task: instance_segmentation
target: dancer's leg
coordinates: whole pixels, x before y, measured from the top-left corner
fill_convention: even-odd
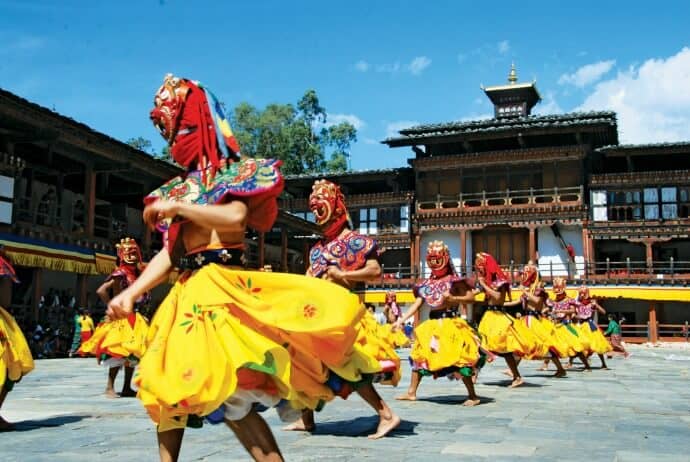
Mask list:
[[[176,429],[157,433],[160,461],[163,462],[176,462],[178,459],[184,433],[184,429]]]
[[[368,436],[371,439],[377,439],[384,436],[394,429],[400,424],[401,420],[388,406],[375,389],[372,384],[365,384],[358,387],[357,392],[377,413],[379,416],[379,424],[375,433]]]
[[[281,462],[284,460],[281,454],[276,441],[269,427],[265,421],[256,411],[252,410],[242,419],[235,421],[226,420],[226,424],[231,429],[254,460],[258,462]]]

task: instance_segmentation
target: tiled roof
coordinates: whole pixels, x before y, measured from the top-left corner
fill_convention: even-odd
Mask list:
[[[134,155],[146,160],[148,162],[152,162],[165,170],[175,174],[181,172],[182,168],[171,162],[162,159],[158,159],[145,152],[135,148],[117,139],[98,131],[83,123],[38,104],[30,101],[4,89],[0,88],[0,97],[5,97],[17,104],[37,111],[49,117],[56,118],[67,125],[78,129],[95,136],[100,139],[107,142],[113,143],[117,146],[128,151]]]
[[[637,144],[629,144],[609,145],[596,149],[597,152],[605,152],[625,150],[636,150],[672,148],[690,148],[690,141],[682,141],[678,142],[663,142],[659,143]]]
[[[382,143],[397,142],[422,138],[467,134],[548,128],[557,128],[603,124],[616,125],[616,113],[609,111],[570,113],[565,114],[532,116],[513,118],[491,119],[420,125],[398,131],[403,136],[388,138]]]
[[[399,168],[376,169],[330,172],[308,173],[301,174],[285,175],[286,181],[302,179],[308,179],[339,178],[363,175],[377,175],[394,174],[413,170],[409,167],[397,167]]]

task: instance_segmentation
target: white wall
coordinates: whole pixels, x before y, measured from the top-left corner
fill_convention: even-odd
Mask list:
[[[553,276],[567,276],[566,263],[569,259],[566,251],[562,246],[560,242],[549,227],[538,227],[537,234],[539,259],[538,260],[540,271],[543,276],[548,276],[551,270],[553,271]],[[567,226],[558,224],[561,235],[566,244],[572,244],[575,250],[575,262],[577,269],[576,277],[584,274],[584,256],[582,234],[582,226]]]

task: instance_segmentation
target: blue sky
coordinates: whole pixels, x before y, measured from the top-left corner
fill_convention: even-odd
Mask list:
[[[315,88],[332,121],[349,120],[357,124],[359,141],[352,149],[352,169],[400,167],[411,154],[406,148],[390,149],[378,142],[411,124],[491,117],[492,109],[479,86],[504,83],[513,60],[521,81],[535,79],[544,101],[536,108],[541,113],[612,109],[618,111],[622,142],[639,143],[690,139],[690,37],[687,26],[690,10],[688,1],[665,1],[651,9],[649,2],[555,1],[490,2],[433,1],[350,1],[346,2],[270,1],[241,2],[160,0],[112,1],[0,0],[0,87],[80,121],[121,140],[140,135],[151,140],[159,151],[164,143],[147,119],[153,95],[167,72],[204,81],[230,108],[243,100],[260,107],[272,102],[294,102],[309,88]]]

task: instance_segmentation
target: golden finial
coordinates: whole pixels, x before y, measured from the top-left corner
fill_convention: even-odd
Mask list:
[[[514,84],[516,83],[518,79],[516,71],[514,61],[511,65],[511,69],[508,77],[508,81],[510,84]]]

